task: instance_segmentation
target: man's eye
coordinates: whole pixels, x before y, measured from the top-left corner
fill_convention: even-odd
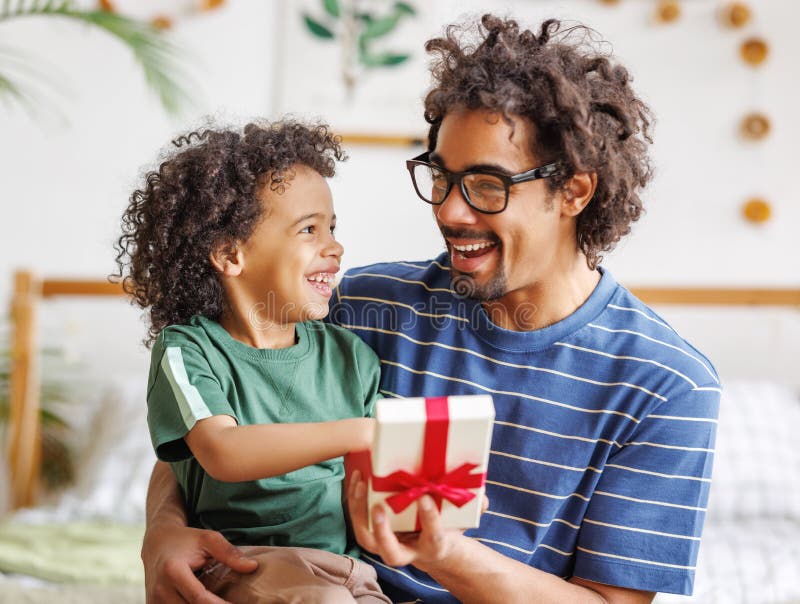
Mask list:
[[[301,233],[314,234],[314,231],[315,227],[313,226],[307,226],[300,231]]]

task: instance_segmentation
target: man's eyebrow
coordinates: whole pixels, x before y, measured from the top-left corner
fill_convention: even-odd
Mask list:
[[[516,173],[504,167],[497,164],[484,163],[466,166],[468,167],[461,172],[492,172],[502,174],[510,177]],[[429,154],[430,161],[446,169],[447,167],[439,154],[434,151]]]

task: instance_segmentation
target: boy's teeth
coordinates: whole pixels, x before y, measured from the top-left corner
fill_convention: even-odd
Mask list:
[[[323,282],[326,283],[330,283],[332,280],[332,276],[329,274],[324,274],[320,273],[320,274],[313,275],[307,278],[310,281],[314,281],[319,283]]]

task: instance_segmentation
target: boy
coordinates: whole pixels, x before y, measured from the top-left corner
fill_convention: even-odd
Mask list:
[[[187,135],[175,143],[183,148],[146,176],[144,187],[134,192],[125,214],[117,261],[127,289],[142,308],[149,308],[152,357],[148,388],[148,421],[157,457],[170,462],[185,498],[192,526],[219,531],[259,561],[257,572],[241,576],[218,564],[205,568],[202,581],[212,592],[233,602],[388,602],[377,586],[374,569],[356,560],[357,546],[347,535],[342,500],[343,454],[370,447],[373,429],[371,414],[378,390],[379,364],[375,354],[359,339],[345,330],[317,321],[325,316],[344,248],[334,238],[335,220],[331,194],[325,178],[334,175],[334,161],[345,158],[338,142],[326,128],[287,121],[264,125],[250,124],[242,132],[209,130]]]

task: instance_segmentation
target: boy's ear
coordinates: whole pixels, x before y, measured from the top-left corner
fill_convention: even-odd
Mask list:
[[[244,267],[244,257],[238,245],[234,242],[227,242],[216,247],[210,252],[209,259],[215,270],[223,276],[234,277],[239,275],[242,271]]]
[[[576,173],[566,184],[563,191],[562,214],[571,217],[577,216],[588,204],[592,198],[596,189],[597,181],[597,176],[595,172],[585,172],[583,173]]]

